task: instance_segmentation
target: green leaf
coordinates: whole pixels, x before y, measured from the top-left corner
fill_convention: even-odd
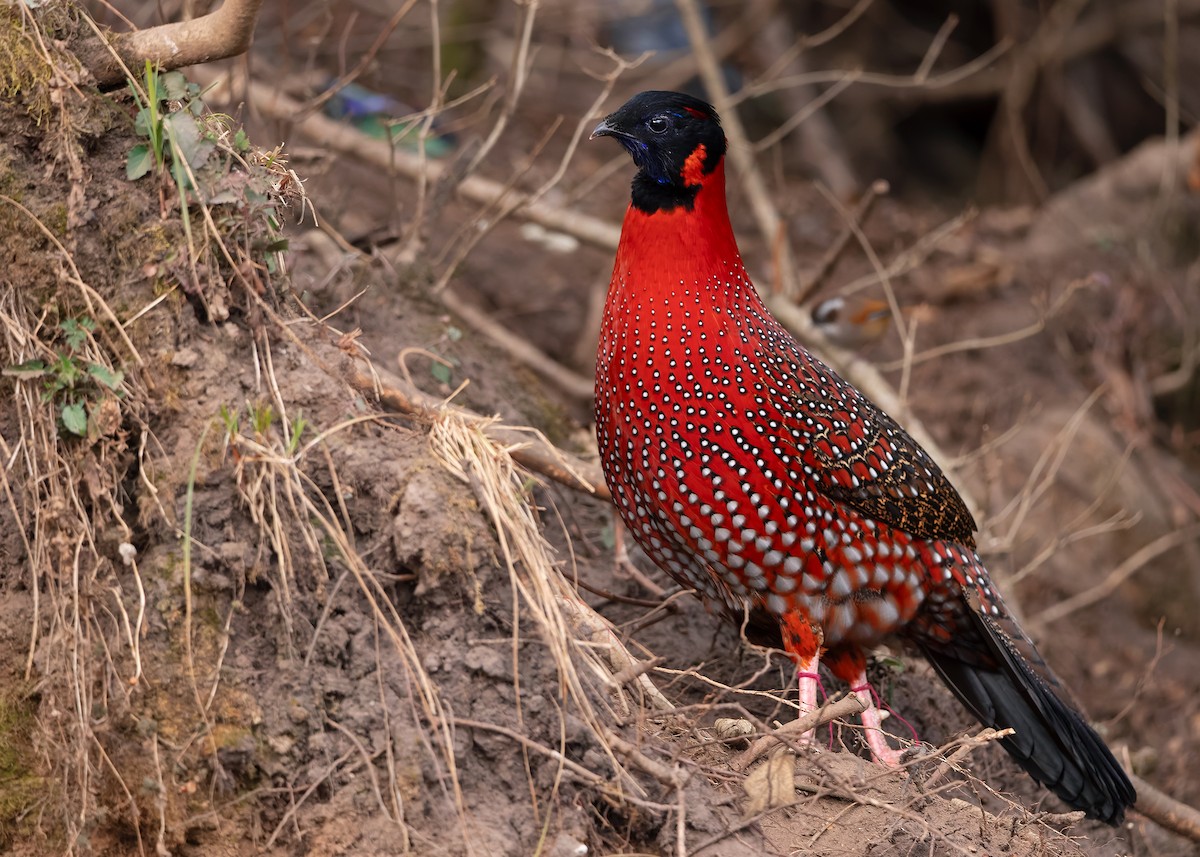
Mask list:
[[[120,370],[112,370],[102,365],[94,363],[89,363],[87,367],[88,374],[98,382],[111,390],[115,390],[122,384],[124,375]]]
[[[159,75],[160,99],[183,101],[188,97],[188,82],[184,74],[178,71],[170,71]]]
[[[431,366],[430,371],[432,376],[441,383],[449,384],[451,380],[452,374],[451,368],[445,364],[440,362],[434,362]]]
[[[77,350],[83,346],[87,339],[89,333],[95,329],[95,321],[86,316],[78,318],[69,318],[60,323],[59,327],[66,334],[65,338],[68,346],[71,350]]]
[[[43,360],[31,359],[20,364],[12,365],[3,368],[0,372],[3,376],[14,377],[24,380],[32,379],[41,377],[46,374],[47,367]]]
[[[250,142],[244,129],[238,129],[234,136],[234,145],[237,150],[241,152],[246,152],[250,147]]]
[[[194,117],[187,113],[173,113],[164,118],[164,128],[172,138],[193,172],[202,167],[216,147],[213,141],[205,137]]]
[[[137,113],[135,117],[134,126],[135,133],[141,136],[150,137],[151,125],[152,120],[150,112],[147,107],[142,107]]]
[[[79,402],[73,404],[65,405],[62,409],[61,414],[64,427],[73,434],[83,437],[87,435],[87,414],[83,403]]]
[[[134,181],[141,178],[149,173],[154,164],[154,159],[148,144],[138,144],[131,149],[128,156],[126,166],[126,175],[128,180]]]

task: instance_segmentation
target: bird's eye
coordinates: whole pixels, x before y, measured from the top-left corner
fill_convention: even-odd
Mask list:
[[[652,133],[657,134],[662,134],[667,130],[669,123],[668,118],[664,115],[659,114],[653,117],[647,122],[647,126]]]

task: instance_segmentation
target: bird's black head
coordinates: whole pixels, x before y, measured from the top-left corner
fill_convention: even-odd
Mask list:
[[[639,169],[633,183],[633,205],[648,213],[679,207],[691,208],[705,176],[715,170],[726,150],[725,136],[715,110],[706,102],[682,93],[663,91],[646,91],[635,96],[599,124],[590,136],[612,136],[624,146]]]

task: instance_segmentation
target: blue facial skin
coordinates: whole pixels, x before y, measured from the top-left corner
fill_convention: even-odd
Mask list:
[[[672,124],[671,119],[685,119],[684,114],[676,112],[658,114],[643,124],[650,136],[646,139],[637,136],[621,135],[616,137],[626,149],[637,167],[659,185],[670,185],[678,182],[678,176],[672,174],[672,159],[671,154],[650,143],[657,134],[662,134]],[[650,123],[657,119],[667,119],[668,123],[656,132]]]

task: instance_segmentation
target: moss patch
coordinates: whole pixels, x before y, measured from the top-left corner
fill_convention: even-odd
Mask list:
[[[28,811],[41,798],[45,783],[37,773],[32,751],[32,737],[35,723],[36,705],[25,693],[25,688],[17,686],[0,692],[0,849],[8,847],[15,836],[22,832],[24,819],[29,815]]]

